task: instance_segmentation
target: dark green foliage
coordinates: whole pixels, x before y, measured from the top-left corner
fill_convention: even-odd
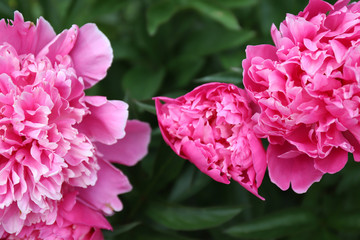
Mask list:
[[[148,156],[134,167],[119,166],[129,178],[134,191],[120,196],[124,204],[124,210],[108,218],[115,231],[104,231],[105,239],[160,240],[190,240],[279,239],[283,240],[318,239],[360,239],[360,166],[351,159],[343,171],[334,175],[325,175],[320,183],[316,183],[303,195],[294,194],[291,190],[283,192],[271,183],[266,174],[259,192],[267,201],[259,200],[236,183],[226,185],[215,182],[203,174],[187,161],[177,157],[162,139],[157,123],[152,96],[179,97],[204,82],[220,81],[242,85],[241,63],[246,45],[271,43],[270,27],[273,22],[278,26],[287,13],[296,14],[306,6],[308,0],[0,0],[0,13],[2,17],[12,18],[15,8],[22,12],[26,20],[35,21],[40,15],[48,20],[58,33],[72,24],[82,25],[88,22],[95,22],[111,41],[114,51],[114,60],[106,78],[86,93],[93,95],[104,95],[111,99],[121,99],[130,104],[130,117],[149,122],[153,127],[152,139]]]

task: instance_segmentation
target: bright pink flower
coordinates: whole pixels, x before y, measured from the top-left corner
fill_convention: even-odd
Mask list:
[[[49,225],[43,222],[24,227],[18,235],[12,235],[7,233],[3,233],[1,239],[16,240],[24,239],[33,240],[43,239],[54,240],[76,240],[80,239],[85,240],[103,240],[101,229],[106,229],[111,230],[111,226],[102,214],[89,207],[85,204],[80,202],[76,197],[77,193],[75,192],[69,192],[64,195],[63,200],[59,202],[57,218],[53,224]]]
[[[121,163],[130,165],[138,161],[146,154],[150,133],[150,127],[141,121],[134,124],[144,131],[135,135],[140,138],[135,148],[140,154],[130,155],[126,153],[122,154],[125,138],[131,138],[132,132],[124,138],[128,115],[127,104],[121,101],[109,101],[104,97],[95,96],[85,97],[84,90],[103,78],[112,61],[112,49],[108,40],[94,24],[87,24],[80,28],[75,25],[56,36],[48,22],[41,17],[35,26],[32,22],[25,22],[20,12],[15,12],[14,20],[8,25],[3,18],[0,22],[0,184],[0,230],[12,234],[18,234],[24,226],[29,227],[40,222],[45,225],[53,225],[57,221],[59,201],[63,201],[64,188],[79,192],[78,198],[100,213],[112,214],[114,210],[121,210],[122,206],[116,195],[129,191],[131,187],[126,177],[118,170],[109,164],[109,161],[117,162],[117,158],[106,158],[107,153],[102,152],[101,148],[105,149],[113,145],[112,155],[121,155],[125,156]],[[100,199],[94,192],[103,194],[108,197]],[[134,123],[129,121],[130,128]],[[135,144],[130,141],[128,145]]]
[[[159,125],[164,139],[169,146],[181,157],[187,159],[194,164],[203,172],[217,181],[228,184],[231,177],[252,193],[261,198],[258,193],[258,188],[262,181],[266,168],[265,153],[260,140],[256,138],[252,130],[253,126],[251,119],[253,112],[250,106],[250,101],[245,91],[231,84],[215,83],[209,83],[198,87],[189,93],[176,99],[172,99],[164,97],[156,97],[155,101]],[[161,105],[161,101],[166,102]]]
[[[359,106],[360,102],[360,69],[359,65],[360,57],[360,3],[353,3],[349,5],[347,0],[340,0],[334,6],[321,0],[310,0],[309,5],[296,16],[288,14],[284,22],[280,24],[279,30],[273,25],[271,31],[275,46],[269,45],[249,46],[246,51],[247,57],[243,62],[244,74],[244,85],[256,103],[260,106],[261,111],[253,117],[258,123],[256,130],[262,137],[268,137],[270,144],[268,153],[269,173],[273,182],[283,189],[288,189],[290,181],[295,192],[305,192],[312,183],[320,180],[323,173],[335,173],[342,169],[347,162],[348,152],[354,153],[355,160],[359,162],[360,120]],[[299,179],[306,178],[303,183],[299,183]]]

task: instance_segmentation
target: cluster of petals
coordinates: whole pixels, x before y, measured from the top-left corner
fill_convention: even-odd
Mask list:
[[[267,137],[270,144],[267,151],[268,169],[271,180],[283,190],[288,189],[290,184],[295,192],[302,193],[306,191],[312,183],[319,181],[324,173],[334,173],[340,171],[346,163],[348,158],[348,153],[353,153],[355,160],[360,162],[360,123],[360,115],[359,111],[360,95],[360,3],[356,2],[349,4],[349,0],[339,0],[333,5],[321,0],[310,0],[308,6],[297,15],[287,14],[286,18],[280,25],[279,29],[272,25],[271,35],[276,46],[268,45],[248,46],[246,50],[246,58],[243,62],[244,74],[244,85],[249,94],[260,108],[260,112],[255,114],[253,118],[257,123],[255,130],[259,137]]]
[[[258,193],[258,189],[263,179],[266,168],[265,152],[261,142],[255,135],[253,131],[254,122],[251,119],[254,110],[251,106],[251,102],[245,91],[231,84],[219,83],[209,83],[200,86],[183,96],[173,99],[165,97],[155,97],[155,103],[159,125],[164,139],[177,155],[188,160],[192,163],[204,173],[219,182],[228,184],[232,178],[253,194],[261,198]]]
[[[6,22],[3,18],[0,22],[0,190],[0,237],[11,239],[22,238],[45,239],[69,239],[65,235],[82,236],[74,239],[102,239],[100,228],[111,229],[103,216],[122,209],[122,204],[116,195],[129,191],[132,187],[124,174],[109,163],[113,162],[132,166],[145,155],[150,136],[150,129],[148,125],[136,120],[128,120],[128,105],[121,101],[108,101],[105,97],[95,96],[85,96],[84,90],[92,86],[104,77],[112,61],[113,55],[109,40],[104,35],[94,24],[86,24],[80,28],[74,25],[57,36],[48,22],[41,17],[36,24],[25,22],[20,12],[15,12],[13,20]],[[91,217],[86,222],[86,214]]]

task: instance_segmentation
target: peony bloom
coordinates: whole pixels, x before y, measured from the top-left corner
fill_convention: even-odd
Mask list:
[[[60,203],[59,201],[57,218],[54,224],[48,225],[42,222],[29,226],[25,226],[17,236],[6,233],[0,239],[17,240],[25,239],[32,240],[45,239],[68,240],[75,240],[79,239],[86,240],[103,240],[101,229],[111,229],[110,225],[102,214],[80,202],[76,198],[77,192],[69,192],[64,195],[63,199]]]
[[[8,233],[15,237],[24,229],[40,226],[55,228],[78,223],[71,222],[73,218],[67,218],[62,215],[61,203],[69,193],[76,192],[79,204],[95,211],[99,214],[110,214],[123,208],[116,195],[131,190],[131,185],[121,171],[112,166],[110,161],[132,166],[146,154],[150,136],[150,129],[147,124],[137,121],[128,121],[128,105],[121,101],[108,101],[105,97],[95,96],[85,96],[84,90],[104,78],[113,58],[112,49],[108,40],[95,24],[87,24],[80,28],[75,25],[56,36],[50,24],[40,17],[36,25],[30,22],[25,22],[20,12],[15,12],[14,19],[7,24],[3,18],[0,23],[0,107],[0,235]],[[122,149],[135,149],[139,154],[132,155]],[[135,135],[139,139],[135,146],[133,139]],[[59,223],[60,216],[66,219]],[[73,211],[71,215],[76,215],[79,211]],[[113,145],[112,151],[106,150]]]
[[[301,193],[305,192],[313,182],[319,181],[323,173],[334,173],[340,171],[346,164],[349,152],[354,154],[356,161],[360,161],[359,153],[360,129],[359,119],[360,87],[360,3],[354,3],[347,5],[350,1],[340,0],[333,5],[320,0],[310,0],[308,6],[296,16],[288,14],[278,30],[274,25],[271,31],[275,46],[269,45],[249,46],[246,51],[247,58],[243,61],[244,75],[244,85],[250,95],[262,110],[253,117],[258,123],[255,131],[262,137],[267,137],[270,143],[267,154],[270,179],[283,190],[287,189],[291,184],[295,192]]]
[[[252,112],[250,105],[250,101],[245,91],[231,84],[215,83],[209,83],[198,87],[189,93],[176,99],[161,97],[156,97],[155,102],[160,129],[166,143],[181,157],[187,159],[194,164],[203,172],[219,182],[228,184],[231,178],[255,195],[261,198],[258,193],[258,188],[261,184],[266,168],[265,153],[260,140],[256,138],[252,129],[254,124],[251,120]]]

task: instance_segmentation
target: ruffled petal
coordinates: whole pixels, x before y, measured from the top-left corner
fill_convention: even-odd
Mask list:
[[[128,106],[125,102],[113,100],[114,101],[108,101],[105,97],[95,96],[86,96],[85,99],[86,104],[91,114],[86,115],[78,126],[79,131],[83,133],[92,140],[105,144],[110,145],[116,143],[117,140],[123,138],[125,135],[125,126],[127,121],[128,113]]]
[[[112,62],[113,56],[113,52],[109,41],[105,35],[99,30],[95,24],[86,24],[80,28],[76,44],[70,53],[78,76],[81,76],[84,80],[85,88],[89,88],[95,84],[106,76],[107,70],[110,66]]]
[[[112,230],[112,228],[108,221],[106,219],[101,213],[96,211],[85,205],[77,201],[71,211],[61,211],[60,210],[59,215],[71,223],[75,225],[84,225],[105,229]]]
[[[106,161],[99,159],[100,169],[98,173],[98,179],[95,186],[89,187],[85,189],[79,189],[79,197],[97,209],[102,210],[105,214],[109,215],[113,213],[113,211],[118,211],[122,210],[123,206],[117,195],[124,193],[129,192],[132,188],[127,177],[119,170],[110,164]]]
[[[41,17],[38,20],[36,25],[30,22],[25,22],[23,17],[21,13],[15,10],[14,16],[14,20],[12,21],[12,25],[8,25],[6,21],[3,19],[0,20],[0,30],[2,34],[0,36],[0,44],[7,43],[12,45],[16,50],[18,54],[25,54],[32,53],[36,55],[41,49],[53,39],[56,35],[52,27],[46,20]]]
[[[150,142],[151,132],[151,127],[147,123],[136,120],[128,120],[125,129],[126,134],[124,138],[118,140],[115,144],[109,145],[104,144],[100,143],[95,143],[98,151],[102,156],[102,158],[111,162],[117,163],[128,166],[133,166],[146,155],[148,150],[148,146]]]

